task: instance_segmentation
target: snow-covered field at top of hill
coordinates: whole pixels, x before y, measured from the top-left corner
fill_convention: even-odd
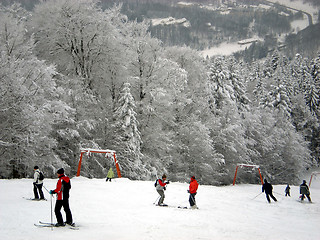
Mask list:
[[[304,11],[312,15],[314,14],[318,14],[318,12],[319,8],[312,6],[313,5],[302,0],[267,0],[274,3],[278,3],[285,6],[297,9],[303,11]]]
[[[211,57],[217,55],[230,55],[236,52],[246,50],[251,44],[244,45],[240,45],[236,42],[231,42],[229,43],[225,42],[218,46],[207,49],[201,51],[202,56],[207,57]],[[314,24],[317,21],[320,8],[319,7],[315,7],[308,3],[308,4],[301,0],[267,0],[274,3],[279,3],[285,6],[301,10],[310,14],[313,19]],[[294,20],[296,21],[291,22],[292,32],[295,33],[308,27],[309,23],[308,19],[304,14],[304,19]],[[279,40],[283,42],[287,34],[283,34]],[[260,4],[260,7],[262,8],[266,5]]]
[[[286,240],[304,239],[313,240],[320,240],[320,179],[313,180],[311,187],[311,196],[314,203],[298,203],[299,191],[299,186],[291,186],[291,197],[284,197],[285,185],[274,185],[274,192],[279,202],[268,204],[264,194],[257,195],[261,192],[261,185],[241,185],[220,187],[200,185],[196,199],[199,210],[182,209],[171,207],[158,207],[153,204],[158,196],[152,181],[133,181],[123,178],[107,182],[103,179],[90,179],[80,177],[71,179],[72,184],[70,204],[74,220],[80,227],[79,231],[66,228],[38,228],[33,225],[40,220],[50,222],[51,208],[50,196],[46,191],[45,195],[48,201],[30,201],[23,198],[33,197],[31,179],[0,180],[0,240],[36,240],[40,239],[97,240],[158,240],[162,239],[171,240],[205,239],[230,240]],[[188,206],[187,183],[181,183],[171,182],[167,188],[165,202],[171,206]],[[57,179],[45,179],[45,188],[54,189]]]

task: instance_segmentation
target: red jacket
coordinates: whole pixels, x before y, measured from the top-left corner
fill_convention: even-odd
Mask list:
[[[158,182],[163,188],[166,184],[167,183],[163,182],[160,178],[158,181]]]
[[[197,192],[198,186],[199,185],[196,180],[191,178],[191,181],[189,187],[189,193],[192,194]]]
[[[69,192],[71,188],[71,184],[70,179],[68,176],[62,174],[62,175],[59,176],[59,179],[57,183],[56,190],[55,188],[54,192],[57,193],[57,200],[69,199]]]
[[[165,190],[166,182],[165,183],[162,179],[158,179],[158,183],[156,187],[156,190]]]

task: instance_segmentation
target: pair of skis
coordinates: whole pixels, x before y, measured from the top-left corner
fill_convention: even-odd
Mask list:
[[[65,226],[56,226],[55,224],[51,223],[50,223],[39,221],[39,223],[33,225],[35,225],[35,226],[40,228],[43,227],[50,227],[59,228],[57,227],[62,228],[68,228],[74,230],[79,230],[79,227],[74,224],[70,225],[66,224]]]
[[[35,201],[47,201],[47,199],[40,199],[30,198],[22,197],[26,200]]]
[[[166,204],[161,204],[163,205],[157,205],[155,206],[164,207],[174,208],[185,209],[190,209],[188,207],[184,206],[170,206]]]

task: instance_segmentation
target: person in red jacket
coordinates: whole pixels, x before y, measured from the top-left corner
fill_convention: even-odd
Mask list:
[[[51,190],[49,194],[57,194],[57,198],[55,208],[55,213],[57,221],[56,227],[62,226],[66,226],[63,220],[61,212],[60,212],[62,207],[63,207],[66,215],[66,224],[73,225],[73,223],[71,211],[69,205],[69,192],[71,188],[71,184],[70,179],[68,176],[64,175],[64,169],[62,168],[57,171],[58,179],[57,185],[55,190]]]
[[[158,203],[158,206],[166,206],[168,205],[163,203],[165,197],[164,190],[166,190],[166,185],[169,184],[169,181],[166,181],[166,176],[167,175],[163,174],[162,179],[158,179],[156,183],[156,189],[158,193],[160,196]]]
[[[188,192],[190,193],[189,200],[190,206],[192,209],[196,209],[198,208],[196,204],[195,197],[195,196],[197,193],[198,185],[199,185],[194,176],[192,176],[191,179]]]

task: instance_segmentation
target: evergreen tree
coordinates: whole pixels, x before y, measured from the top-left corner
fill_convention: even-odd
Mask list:
[[[135,109],[136,107],[134,99],[130,91],[130,83],[125,83],[122,91],[119,98],[116,110],[114,114],[113,132],[114,142],[113,148],[117,151],[118,155],[118,159],[120,163],[122,172],[124,176],[130,177],[135,179],[139,179],[143,177],[142,173],[144,172],[142,161],[142,156],[140,148],[141,143],[141,139],[140,132],[138,128],[138,122],[137,122]]]

